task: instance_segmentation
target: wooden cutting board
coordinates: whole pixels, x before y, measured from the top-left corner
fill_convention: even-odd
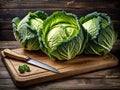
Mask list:
[[[7,67],[9,72],[13,79],[16,85],[22,87],[44,82],[57,79],[66,77],[79,74],[86,73],[92,71],[103,69],[115,66],[118,64],[118,60],[114,55],[110,54],[108,54],[104,56],[94,56],[82,55],[75,57],[75,58],[68,61],[55,61],[50,59],[50,58],[40,51],[27,51],[21,48],[17,49],[12,50],[15,51],[17,53],[26,55],[32,58],[47,64],[54,67],[60,71],[62,73],[57,74],[47,70],[42,69],[38,67],[28,64],[27,65],[30,67],[31,71],[32,72],[25,72],[24,74],[20,74],[18,70],[19,65],[22,65],[27,63],[20,61],[18,61],[13,59],[7,58],[3,58],[3,60]]]

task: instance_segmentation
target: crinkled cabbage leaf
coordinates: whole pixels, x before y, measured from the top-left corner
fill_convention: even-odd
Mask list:
[[[40,45],[38,44],[40,44],[38,40],[38,34],[43,27],[43,21],[47,18],[47,14],[45,12],[41,11],[37,11],[33,13],[31,12],[29,12],[21,21],[19,17],[17,17],[12,20],[13,26],[13,32],[16,39],[24,49],[31,50],[38,50],[40,49]]]
[[[89,40],[84,51],[87,54],[91,54],[104,55],[108,53],[109,53],[112,48],[112,47],[115,42],[117,38],[117,34],[113,27],[113,26],[112,22],[110,18],[107,14],[103,13],[102,13],[95,12],[91,13],[87,15],[84,17],[80,18],[80,23],[82,23],[83,27],[86,29],[89,36]]]
[[[70,59],[75,57],[75,56],[80,54],[82,53],[87,42],[87,35],[85,34],[88,34],[83,32],[85,32],[83,28],[82,27],[81,25],[80,27],[79,21],[76,16],[77,15],[71,14],[73,13],[68,13],[64,11],[57,11],[55,12],[44,21],[43,26],[42,35],[43,47],[45,48],[42,48],[44,52],[50,56],[52,58],[60,60],[70,60]]]

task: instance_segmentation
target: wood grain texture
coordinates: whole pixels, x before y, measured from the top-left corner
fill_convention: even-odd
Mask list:
[[[4,8],[38,8],[36,7],[41,8],[39,7],[44,8],[95,8],[93,7],[100,8],[114,8],[118,6],[118,2],[117,4],[116,1],[108,0],[110,1],[103,1],[97,0],[96,2],[92,1],[83,1],[79,0],[81,1],[77,0],[79,1],[69,0],[41,0],[29,1],[31,0],[27,1],[24,1],[20,0],[22,1],[15,0],[11,0],[13,1],[7,0],[9,1],[4,1],[4,4],[1,4],[1,8],[3,9]]]
[[[104,56],[83,56],[85,55],[78,56],[71,60],[67,61],[54,61],[50,59],[50,58],[40,51],[29,51],[22,49],[24,48],[20,48],[18,49],[14,49],[13,51],[20,54],[25,55],[41,62],[49,65],[54,67],[60,71],[59,75],[57,72],[57,74],[50,71],[45,70],[29,64],[27,65],[31,68],[31,72],[26,72],[23,74],[19,73],[18,68],[21,65],[26,64],[28,63],[24,62],[10,58],[3,58],[3,60],[5,63],[12,77],[15,82],[16,85],[22,87],[32,85],[37,83],[41,83],[57,79],[66,77],[75,75],[84,73],[98,70],[106,68],[113,67],[117,65],[118,65],[118,60],[114,55],[110,54],[108,54]],[[3,53],[2,54],[3,56]]]

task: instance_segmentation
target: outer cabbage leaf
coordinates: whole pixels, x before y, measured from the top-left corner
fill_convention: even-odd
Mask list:
[[[13,25],[13,29],[14,35],[16,39],[21,45],[22,47],[28,50],[38,50],[40,49],[40,45],[38,44],[40,44],[38,38],[38,34],[43,27],[43,21],[47,18],[47,14],[45,12],[41,11],[37,11],[33,13],[31,12],[29,12],[21,21],[19,17],[14,18],[12,21]]]
[[[94,12],[90,14],[89,14],[84,17],[80,18],[80,24],[81,22],[83,26],[87,31],[87,32],[89,35],[89,40],[84,52],[87,54],[91,54],[104,55],[110,52],[112,48],[112,47],[115,42],[117,38],[117,34],[115,30],[113,29],[113,25],[111,20],[109,16],[107,14],[103,13]]]
[[[87,40],[87,36],[85,40],[84,32],[83,28],[79,25],[79,22],[77,18],[74,14],[68,13],[67,13],[64,11],[57,11],[55,12],[44,21],[43,26],[42,35],[42,39],[44,47],[43,49],[45,50],[42,50],[52,58],[60,60],[70,60],[70,59],[75,57],[77,55],[82,53],[86,44]]]

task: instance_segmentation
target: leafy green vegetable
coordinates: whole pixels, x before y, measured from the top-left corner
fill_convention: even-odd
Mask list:
[[[80,22],[87,31],[87,32],[89,35],[89,40],[84,52],[87,54],[91,54],[104,55],[108,53],[109,53],[112,48],[112,47],[115,42],[117,38],[117,33],[114,31],[112,22],[110,18],[107,14],[103,13],[102,13],[95,12],[91,13],[87,15],[84,17],[80,18]]]
[[[29,12],[21,21],[19,17],[14,18],[12,21],[13,25],[13,29],[14,35],[16,39],[21,45],[22,47],[28,50],[38,50],[40,49],[40,45],[38,44],[40,44],[38,40],[38,34],[41,29],[42,31],[43,25],[43,21],[47,18],[47,14],[45,12],[41,11],[37,11],[33,13],[31,12]]]
[[[55,12],[45,20],[43,24],[42,37],[41,39],[43,43],[42,50],[52,58],[60,60],[70,60],[70,59],[75,57],[77,55],[82,53],[87,42],[87,36],[89,35],[85,35],[88,33],[85,33],[84,29],[79,24],[79,22],[76,16],[76,15],[69,13],[64,12],[66,11],[57,11]]]
[[[19,70],[20,73],[24,73],[25,71],[23,67],[24,66],[19,66],[18,70]]]
[[[64,12],[66,11],[56,11],[48,17],[48,16],[45,12],[41,11],[38,11],[33,13],[31,12],[30,12],[21,20],[17,17],[12,20],[13,25],[13,29],[14,35],[16,39],[21,45],[24,48],[28,50],[38,50],[40,49],[50,57],[54,59],[63,60],[69,60],[73,58],[77,55],[79,55],[83,52],[85,52],[87,54],[91,54],[104,55],[110,52],[111,49],[117,38],[117,34],[114,30],[111,19],[110,18],[107,14],[103,13],[94,12],[89,14],[84,17],[81,17],[79,21],[77,17],[75,14]],[[30,70],[29,67],[25,67],[24,69],[29,71]],[[21,71],[22,73],[22,69],[20,69]]]
[[[20,65],[18,68],[18,69],[20,73],[24,73],[26,70],[26,72],[30,72],[31,71],[28,65],[24,64],[25,65]]]
[[[30,69],[28,65],[24,64],[23,67],[26,72],[30,72]]]

